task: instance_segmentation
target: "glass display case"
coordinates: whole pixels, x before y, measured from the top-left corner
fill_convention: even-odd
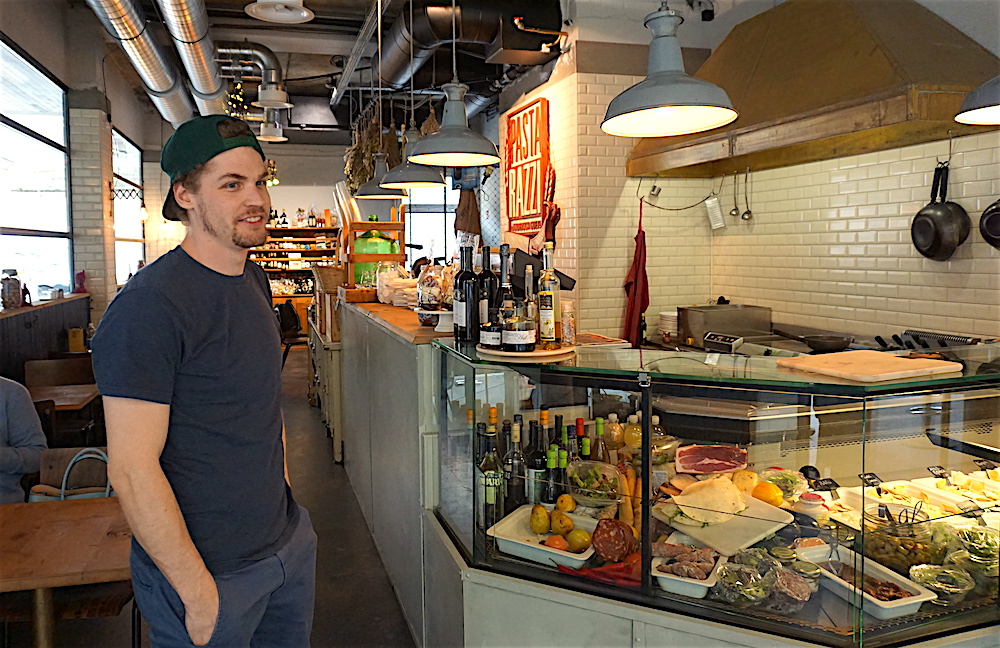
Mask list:
[[[901,645],[997,624],[1000,618],[997,596],[1000,528],[1000,344],[947,349],[943,359],[959,363],[951,373],[880,382],[855,382],[779,367],[773,358],[704,353],[581,348],[569,359],[547,364],[492,360],[452,341],[441,340],[440,499],[435,513],[470,566],[534,582],[825,646]]]

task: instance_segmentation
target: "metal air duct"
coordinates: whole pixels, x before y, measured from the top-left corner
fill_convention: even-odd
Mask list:
[[[176,127],[191,118],[194,112],[194,107],[182,83],[177,69],[167,58],[159,44],[155,42],[146,29],[147,23],[145,15],[139,7],[130,0],[87,0],[88,4],[108,32],[116,38],[141,78],[147,94],[164,119]]]
[[[214,59],[214,47],[209,34],[209,24],[204,2],[200,0],[156,0],[160,7],[163,18],[191,82],[192,90],[199,112],[203,115],[224,114],[226,106],[226,88],[218,65]]]
[[[255,106],[275,109],[290,108],[293,104],[288,101],[287,93],[285,89],[280,62],[272,50],[258,43],[220,41],[217,45],[216,50],[220,56],[226,56],[240,60],[250,60],[262,70],[262,80],[257,101],[253,102]]]

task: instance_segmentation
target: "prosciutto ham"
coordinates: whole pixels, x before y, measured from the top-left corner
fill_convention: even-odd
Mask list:
[[[678,449],[676,455],[676,471],[680,473],[703,474],[725,473],[734,472],[747,467],[747,451],[734,446],[722,445],[688,445]]]

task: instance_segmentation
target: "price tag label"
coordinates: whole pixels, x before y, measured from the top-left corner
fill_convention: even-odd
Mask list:
[[[973,461],[977,466],[983,470],[993,470],[997,468],[996,464],[984,459],[977,459]]]
[[[985,526],[986,524],[985,520],[982,517],[983,509],[977,504],[969,499],[958,504],[959,508],[963,511],[963,515],[968,518],[977,519],[980,525]]]
[[[862,482],[867,486],[875,487],[881,484],[883,480],[874,473],[870,472],[868,473],[862,473],[858,475]]]
[[[939,465],[929,466],[928,465],[927,469],[931,474],[940,479],[948,479],[949,473],[944,467]]]
[[[831,478],[821,478],[823,479],[818,479],[813,482],[813,489],[817,491],[833,491],[841,487],[836,481]]]

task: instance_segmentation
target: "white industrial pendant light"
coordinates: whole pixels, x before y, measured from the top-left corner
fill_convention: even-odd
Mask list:
[[[264,119],[260,126],[259,133],[256,138],[260,141],[276,143],[288,141],[287,137],[283,135],[283,127],[278,120],[276,111],[274,109],[264,108]]]
[[[967,95],[955,120],[960,123],[974,125],[1000,125],[1000,76],[996,76]]]
[[[419,132],[416,128],[414,113],[414,100],[413,75],[410,74],[410,127],[403,132],[404,152],[404,161],[387,172],[380,183],[380,187],[395,189],[428,188],[443,188],[446,184],[441,170],[434,167],[410,163],[405,156],[407,150],[411,145],[415,145],[419,138]],[[412,35],[413,15],[413,0],[411,0],[409,8],[410,14],[410,31]],[[412,67],[413,55],[413,39],[410,37],[410,58]]]
[[[400,200],[406,197],[406,191],[399,189],[384,188],[379,185],[380,180],[386,175],[387,171],[384,153],[380,152],[374,154],[375,162],[375,170],[372,179],[360,186],[355,194],[355,199],[398,200]]]
[[[496,145],[484,136],[469,129],[464,97],[469,87],[458,82],[456,50],[456,15],[455,0],[452,0],[452,35],[453,81],[442,86],[446,99],[440,130],[418,141],[409,154],[408,161],[412,163],[440,167],[466,167],[487,166],[499,163],[501,159]]]
[[[245,12],[249,15],[260,20],[268,22],[290,24],[298,24],[308,22],[314,18],[314,13],[303,5],[303,0],[259,0],[245,6]]]
[[[654,36],[650,46],[647,78],[621,93],[610,102],[601,129],[609,134],[626,137],[648,137],[671,136],[699,132],[723,126],[735,120],[738,115],[725,91],[714,84],[688,75],[684,71],[681,49],[675,33],[683,19],[678,13],[669,9],[665,0],[659,10],[646,16],[644,23]]]

